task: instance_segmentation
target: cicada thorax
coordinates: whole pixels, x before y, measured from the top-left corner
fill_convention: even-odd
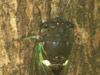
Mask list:
[[[41,39],[44,43],[44,48],[47,53],[49,60],[52,62],[54,58],[65,58],[65,61],[69,56],[71,51],[73,40],[73,29],[71,28],[74,28],[73,24],[71,22],[63,20],[64,19],[57,18],[48,22],[43,23],[43,27],[41,31],[41,36],[40,34]]]

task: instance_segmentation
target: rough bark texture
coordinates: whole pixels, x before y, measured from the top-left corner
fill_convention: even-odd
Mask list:
[[[21,39],[28,36],[34,35],[38,35],[39,33],[39,25],[43,22],[47,21],[53,18],[58,17],[60,12],[61,12],[60,16],[68,20],[72,21],[76,24],[75,33],[74,31],[75,39],[75,44],[73,58],[72,56],[70,67],[68,73],[68,75],[100,75],[100,1],[98,0],[71,0],[67,7],[66,6],[66,5],[68,1],[64,0],[0,0],[0,75],[27,75],[29,74],[30,66],[32,55],[32,51],[34,47],[35,43],[35,40],[31,40],[23,41]],[[62,9],[62,13],[61,11]]]

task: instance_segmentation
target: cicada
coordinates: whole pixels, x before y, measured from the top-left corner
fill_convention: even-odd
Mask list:
[[[36,44],[36,46],[33,52],[32,62],[31,64],[31,68],[30,75],[53,75],[52,71],[56,74],[57,75],[59,75],[59,72],[61,72],[61,70],[65,64],[63,63],[67,60],[69,60],[73,47],[74,39],[74,31],[73,33],[75,26],[75,24],[71,22],[66,20],[59,17],[58,17],[56,18],[55,18],[46,22],[42,23],[40,26],[41,28],[40,35],[36,36],[38,35],[34,36],[33,36],[29,38],[28,36],[28,39],[33,38],[35,38],[39,41]],[[51,72],[50,68],[52,68],[52,70]],[[26,37],[24,40],[27,39]]]

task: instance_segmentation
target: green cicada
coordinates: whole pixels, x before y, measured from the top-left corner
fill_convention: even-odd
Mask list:
[[[50,68],[52,68],[52,70],[56,75],[60,75],[59,74],[61,71],[64,65],[63,65],[66,60],[68,61],[67,63],[71,60],[68,58],[70,58],[73,51],[72,52],[74,40],[74,35],[73,31],[75,27],[75,26],[72,22],[62,19],[58,17],[56,18],[55,18],[47,22],[42,23],[41,26],[42,27],[40,35],[36,36],[33,36],[25,38],[23,39],[26,40],[31,38],[35,38],[39,40],[38,41],[36,44],[35,51],[34,51],[32,60],[31,67],[30,75],[55,75],[51,72]],[[68,69],[68,66],[66,63],[64,68],[67,67]]]

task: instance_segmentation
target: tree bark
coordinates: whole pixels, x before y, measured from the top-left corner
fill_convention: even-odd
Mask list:
[[[23,38],[29,36],[35,35],[39,35],[40,27],[39,27],[41,23],[49,20],[59,16],[59,9],[62,9],[63,5],[67,4],[66,0],[62,0],[61,2],[63,3],[60,3],[60,0],[0,0],[0,75],[29,75],[31,59],[32,57],[32,52],[35,44],[35,40],[32,40],[22,41]],[[62,15],[60,17],[66,19],[70,21],[73,21],[76,25],[76,27],[74,33],[75,37],[75,41],[74,52],[72,56],[70,66],[68,71],[68,75],[100,75],[100,51],[100,17],[99,19],[100,15],[100,1],[98,0],[86,0],[88,1],[80,0],[71,0],[67,8],[66,6],[60,15]]]

